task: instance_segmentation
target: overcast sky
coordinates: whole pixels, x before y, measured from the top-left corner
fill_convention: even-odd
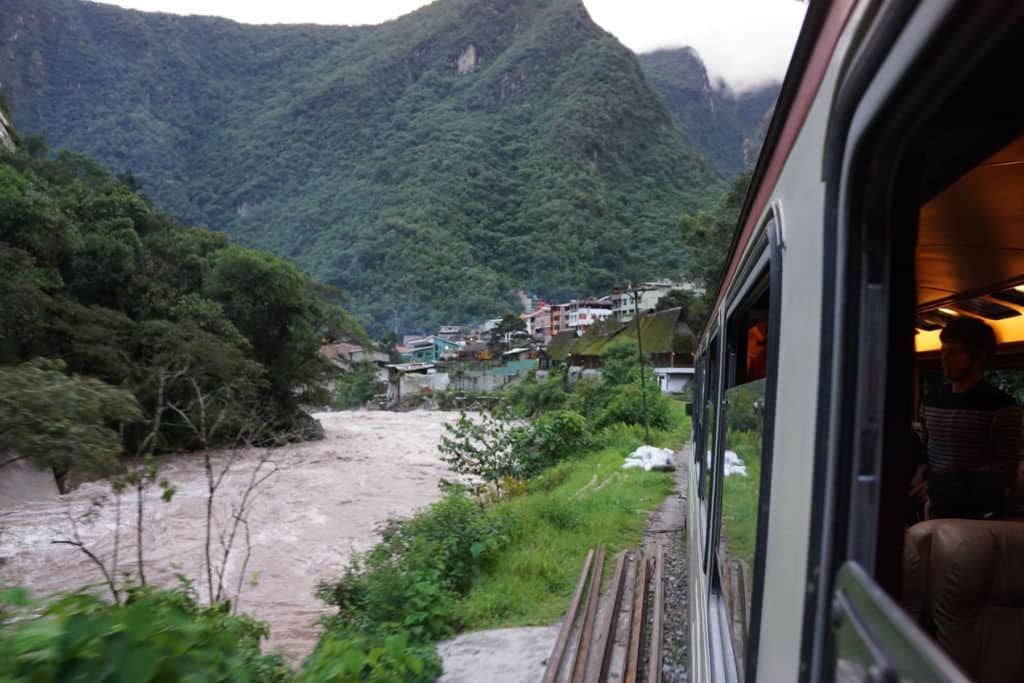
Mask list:
[[[771,79],[782,80],[807,5],[797,0],[583,0],[593,19],[634,51],[642,52],[664,47],[692,45],[701,54],[713,78],[723,78],[734,88],[739,90]],[[278,23],[367,24],[378,23],[398,16],[428,3],[424,0],[101,0],[108,3],[142,10],[189,14],[217,15],[248,23]]]

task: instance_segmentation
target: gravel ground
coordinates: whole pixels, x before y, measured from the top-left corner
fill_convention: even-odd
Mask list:
[[[688,647],[689,628],[688,601],[688,559],[686,550],[685,530],[677,543],[666,546],[665,557],[665,598],[663,657],[663,681],[667,683],[688,682],[688,672],[687,667],[689,658]]]
[[[661,507],[651,515],[644,538],[645,547],[652,557],[659,543],[663,545],[665,562],[664,575],[662,670],[662,681],[666,683],[687,682],[688,678],[689,605],[688,600],[688,558],[686,542],[686,522],[687,508],[686,493],[688,449],[675,454],[677,465],[677,488]],[[648,614],[653,614],[654,580],[649,583],[648,602]],[[646,662],[642,660],[639,681],[646,678]],[[649,635],[650,623],[645,634]]]

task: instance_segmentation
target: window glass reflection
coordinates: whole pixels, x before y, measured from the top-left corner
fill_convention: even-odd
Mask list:
[[[737,669],[742,677],[749,625],[754,558],[756,547],[761,466],[765,380],[759,380],[726,390],[727,406],[725,410],[726,427],[723,469],[721,528],[717,557],[722,589],[730,620],[730,630],[737,662]]]

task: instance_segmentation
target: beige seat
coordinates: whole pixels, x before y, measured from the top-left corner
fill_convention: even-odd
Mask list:
[[[919,523],[908,530],[904,556],[904,604],[908,612],[933,634],[940,647],[972,678],[983,683],[1024,681],[1024,522],[940,519]]]

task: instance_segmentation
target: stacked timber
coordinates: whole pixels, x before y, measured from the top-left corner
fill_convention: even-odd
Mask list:
[[[604,545],[588,551],[564,622],[557,638],[543,678],[544,683],[602,683],[609,680],[636,683],[643,675],[649,683],[660,683],[662,666],[664,579],[664,551],[660,544],[651,557],[641,548],[619,554],[603,599],[601,589],[605,560]]]

